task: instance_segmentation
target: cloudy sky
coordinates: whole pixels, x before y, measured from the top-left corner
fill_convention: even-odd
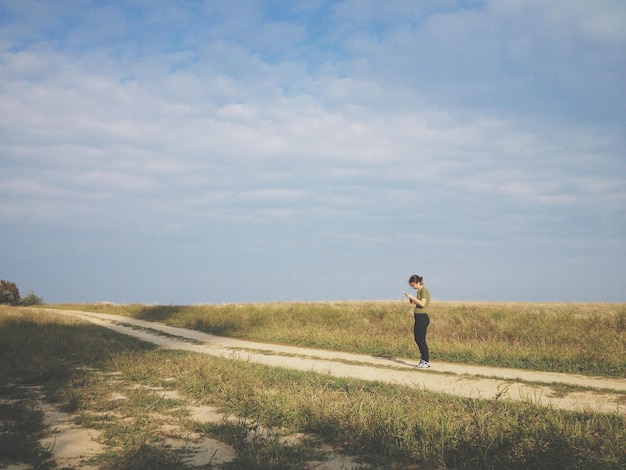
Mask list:
[[[16,283],[23,295],[30,290],[51,303],[107,301],[174,304],[314,300],[399,299],[411,274],[422,274],[435,299],[626,302],[626,3],[622,0],[203,0],[0,0],[0,278]]]

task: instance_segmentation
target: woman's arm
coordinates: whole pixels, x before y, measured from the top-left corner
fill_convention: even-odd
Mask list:
[[[412,295],[405,293],[405,295],[408,299],[411,304],[414,304],[424,308],[425,305],[425,300],[423,300],[419,299]]]

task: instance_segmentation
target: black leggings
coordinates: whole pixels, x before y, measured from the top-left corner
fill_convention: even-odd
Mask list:
[[[421,358],[425,361],[429,362],[429,349],[426,340],[426,332],[429,325],[430,321],[428,314],[414,314],[415,321],[414,326],[414,338],[417,345],[421,354]]]

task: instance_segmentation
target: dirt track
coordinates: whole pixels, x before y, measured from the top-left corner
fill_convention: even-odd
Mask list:
[[[473,398],[525,400],[545,406],[570,410],[587,410],[601,412],[615,412],[626,415],[626,379],[612,379],[575,375],[433,362],[430,370],[416,370],[415,362],[397,358],[372,356],[298,347],[252,342],[211,335],[195,331],[114,315],[75,311],[46,309],[50,312],[70,315],[169,349],[185,350],[293,369],[312,371],[338,377],[362,379],[398,384]],[[581,388],[563,387],[563,385]]]

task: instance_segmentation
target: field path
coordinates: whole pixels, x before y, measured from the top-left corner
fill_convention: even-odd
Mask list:
[[[431,391],[442,392],[471,398],[524,400],[545,406],[576,411],[615,412],[626,415],[626,379],[615,379],[577,375],[436,362],[427,370],[416,370],[414,361],[399,358],[372,356],[292,346],[269,344],[222,337],[154,322],[107,314],[68,310],[40,309],[49,312],[70,315],[139,339],[158,345],[163,348],[190,351],[274,366],[315,372],[332,376],[384,382],[409,386]]]

